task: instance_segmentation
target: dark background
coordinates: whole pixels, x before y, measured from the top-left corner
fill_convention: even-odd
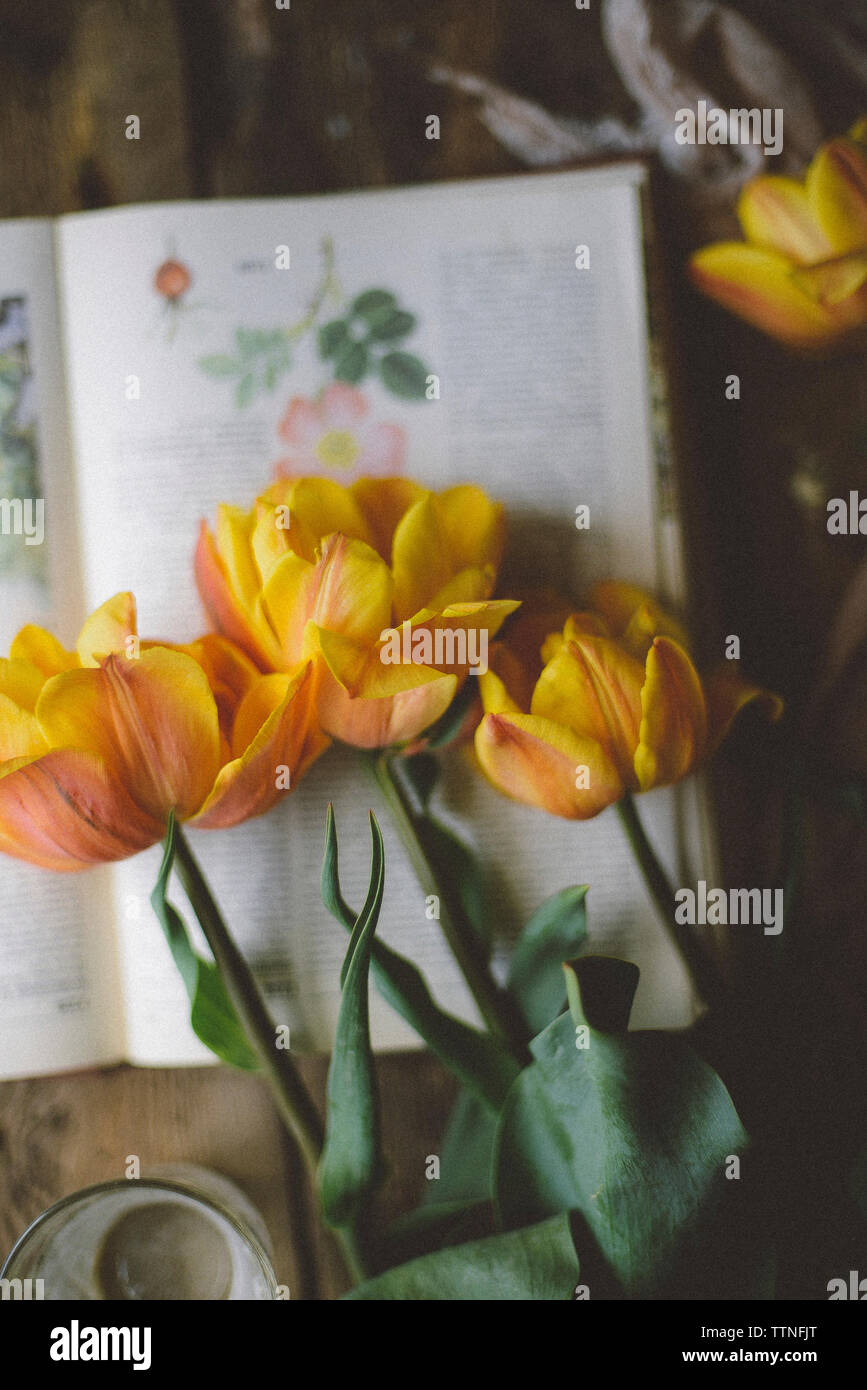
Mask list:
[[[798,1209],[825,1202],[827,1164],[858,1146],[863,1105],[866,862],[863,827],[853,810],[867,764],[865,599],[849,610],[846,676],[835,675],[818,714],[806,719],[825,672],[825,649],[834,614],[865,555],[865,538],[828,536],[825,501],[867,484],[867,377],[863,355],[822,362],[799,360],[697,296],[683,275],[687,253],[731,221],[725,209],[700,207],[685,184],[663,172],[659,213],[682,436],[697,644],[706,660],[720,659],[725,634],[739,634],[745,669],[787,698],[787,722],[772,735],[746,720],[715,772],[728,881],[762,884],[783,871],[788,819],[781,787],[799,769],[805,796],[807,869],[795,975],[770,984],[747,954],[732,963],[742,987],[743,1016],[705,1040],[749,1120],[751,1108],[784,1143],[775,1153],[780,1185]],[[525,167],[483,124],[476,100],[428,79],[431,60],[472,71],[562,117],[635,119],[635,104],[604,49],[598,0],[580,14],[568,0],[294,0],[286,12],[267,0],[60,0],[43,6],[0,0],[0,217],[30,216],[159,199],[301,193],[507,172]],[[190,1158],[235,1176],[259,1203],[276,1237],[278,1274],[296,1297],[331,1296],[338,1276],[326,1242],[304,1253],[314,1217],[299,1164],[285,1146],[258,1082],[221,1072],[119,1071],[0,1085],[0,1246],[6,1248],[42,1207],[74,1187],[122,1173],[126,1154],[139,1153],[143,1164]],[[851,35],[867,36],[867,4],[766,2],[729,6],[754,21],[796,65],[824,135],[844,130],[867,106],[867,65],[859,70]],[[435,1151],[453,1088],[432,1059],[414,1056],[382,1059],[385,1141],[393,1168],[382,1198],[388,1213],[408,1208],[423,1187],[424,1156]],[[712,81],[723,57],[713,25],[697,37],[690,60]],[[321,1097],[326,1063],[309,1058],[303,1069]],[[740,375],[741,401],[725,400],[725,377]],[[425,117],[440,115],[441,140],[424,139]],[[128,114],[141,117],[141,140],[123,137]],[[821,1280],[822,1260],[812,1248],[805,1256]],[[846,1221],[841,1194],[832,1219]],[[766,1105],[770,1077],[778,1107]],[[803,1156],[790,1172],[784,1154]]]

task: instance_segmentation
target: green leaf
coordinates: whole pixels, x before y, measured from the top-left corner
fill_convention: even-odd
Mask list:
[[[397,301],[395,296],[390,292],[380,289],[372,289],[359,294],[352,303],[350,310],[351,316],[357,316],[367,319],[385,309],[392,309],[396,307]]]
[[[242,359],[249,359],[262,349],[263,341],[267,339],[267,335],[260,332],[238,328],[235,333],[236,346]]]
[[[239,408],[245,408],[252,400],[255,394],[256,389],[254,373],[248,372],[241,378],[236,389],[236,406]]]
[[[490,1200],[458,1201],[426,1204],[395,1221],[387,1230],[380,1249],[381,1263],[391,1267],[442,1249],[495,1234],[494,1213]],[[428,1186],[435,1188],[440,1184],[433,1180]]]
[[[574,1005],[588,1033],[578,1035],[573,1017],[565,1012],[530,1044],[535,1062],[518,1077],[502,1110],[495,1152],[496,1199],[505,1225],[523,1225],[563,1211],[580,1211],[607,1264],[628,1295],[641,1297],[750,1296],[720,1290],[728,1278],[742,1291],[750,1279],[737,1244],[744,1234],[738,1182],[725,1180],[726,1158],[742,1153],[748,1140],[723,1082],[678,1034],[601,1030],[599,1021],[616,1020],[625,1027],[623,1009],[635,986],[635,967],[626,962],[584,957],[573,967]]]
[[[439,1144],[440,1178],[427,1184],[422,1202],[424,1206],[488,1201],[492,1200],[492,1159],[498,1119],[497,1114],[465,1088],[458,1094],[444,1134]]]
[[[384,386],[393,394],[406,399],[422,399],[426,398],[428,369],[418,357],[404,352],[396,351],[387,353],[379,362],[379,373]]]
[[[351,1290],[344,1298],[349,1301],[395,1300],[464,1301],[570,1301],[581,1270],[566,1214],[529,1227],[440,1250],[398,1267]]]
[[[407,311],[387,307],[383,307],[370,313],[366,317],[369,340],[377,342],[393,342],[405,337],[416,325],[416,318]]]
[[[430,813],[428,803],[441,773],[440,761],[428,753],[421,753],[408,758],[392,759],[391,776],[408,784],[417,803],[412,815],[414,831],[431,865],[437,882],[448,882],[453,886],[465,918],[489,954],[493,936],[491,905],[493,895],[490,891],[484,867],[474,852],[449,828]]]
[[[244,370],[241,364],[231,357],[223,354],[204,356],[198,360],[200,368],[213,377],[224,378],[238,375]]]
[[[334,365],[334,374],[336,379],[352,384],[356,383],[364,377],[368,369],[369,361],[367,348],[360,342],[348,342],[337,354]]]
[[[379,1106],[374,1062],[369,1033],[368,977],[372,943],[381,907],[384,885],[384,855],[381,831],[371,811],[372,862],[369,889],[362,911],[354,924],[341,975],[342,996],[328,1077],[326,1134],[318,1172],[323,1212],[330,1226],[343,1226],[357,1221],[367,1194],[381,1178],[382,1168],[379,1127]]]
[[[538,1033],[563,1011],[566,1004],[566,989],[562,966],[563,962],[577,955],[586,940],[586,886],[567,888],[543,902],[524,928],[515,946],[510,963],[508,986],[517,999],[532,1034]]]
[[[322,325],[318,332],[318,349],[320,357],[324,359],[330,358],[343,348],[350,336],[348,326],[344,319],[336,319]]]
[[[172,814],[167,832],[163,858],[157,882],[151,896],[151,903],[162,927],[189,998],[191,1007],[191,1026],[202,1042],[222,1060],[240,1069],[257,1070],[259,1065],[256,1053],[249,1043],[226,992],[222,979],[215,964],[200,957],[193,948],[183,919],[167,898],[168,884],[175,856],[175,820]]]
[[[517,1062],[490,1037],[442,1010],[434,1001],[424,978],[415,965],[380,941],[374,939],[372,947],[372,970],[379,992],[452,1072],[490,1108],[498,1110],[519,1070]],[[338,849],[333,810],[329,805],[321,889],[324,903],[333,916],[348,930],[353,931],[356,916],[341,895],[338,872]]]

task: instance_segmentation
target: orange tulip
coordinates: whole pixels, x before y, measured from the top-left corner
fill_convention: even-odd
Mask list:
[[[99,608],[85,623],[74,652],[66,651],[49,632],[27,626],[14,638],[8,659],[0,661],[0,850],[54,870],[73,871],[131,855],[162,839],[170,813],[203,828],[225,828],[269,809],[328,743],[313,723],[312,671],[308,663],[290,676],[261,676],[249,659],[222,637],[208,636],[185,648],[137,641],[134,599],[122,593]]]
[[[221,505],[214,534],[203,524],[196,555],[196,573],[201,594],[214,627],[241,646],[263,671],[292,672],[303,662],[313,661],[318,719],[326,733],[358,747],[375,748],[408,743],[443,714],[472,665],[471,648],[493,636],[517,603],[491,600],[504,542],[504,511],[476,487],[459,485],[437,495],[404,478],[364,478],[347,487],[322,477],[280,478],[249,511]]]
[[[700,679],[686,648],[686,639],[680,625],[639,588],[608,582],[593,589],[594,611],[569,615],[561,631],[547,636],[535,667],[529,662],[521,628],[539,624],[531,614],[519,619],[508,643],[497,647],[491,669],[480,681],[485,714],[476,732],[475,749],[483,769],[492,782],[510,797],[569,819],[589,819],[630,791],[641,792],[681,780],[708,758],[722,740],[738,711],[750,701],[759,701],[773,719],[783,709],[777,697],[741,681],[729,662],[706,680]]]
[[[801,181],[785,176],[759,176],[745,185],[737,209],[746,242],[719,242],[697,251],[690,260],[690,277],[699,288],[726,307],[784,343],[797,348],[820,350],[862,338],[867,324],[867,118],[862,118],[846,136],[831,140],[818,151]]]

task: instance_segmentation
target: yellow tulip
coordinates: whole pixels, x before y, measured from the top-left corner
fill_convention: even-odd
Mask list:
[[[863,339],[867,318],[867,118],[862,118],[845,137],[833,139],[818,150],[802,180],[784,176],[759,176],[745,185],[737,209],[746,242],[717,242],[698,251],[690,259],[690,277],[698,287],[727,308],[789,346],[818,351]]]
[[[24,627],[13,641],[8,659],[0,660],[0,851],[54,870],[73,871],[134,854],[164,837],[169,813],[203,828],[225,828],[269,809],[327,745],[314,720],[312,667],[301,667],[292,675],[262,676],[248,658],[224,638],[210,635],[184,648],[138,641],[133,595],[120,594],[97,610],[85,623],[74,652],[66,651],[52,635],[38,627]]]
[[[214,627],[242,647],[264,672],[294,672],[300,663],[313,662],[318,718],[325,732],[363,749],[385,747],[413,740],[445,712],[470,668],[470,637],[487,642],[518,604],[491,600],[504,543],[504,511],[475,486],[456,486],[436,495],[405,478],[364,478],[347,487],[322,477],[280,478],[249,511],[221,505],[214,533],[203,523],[196,555],[196,573],[201,594]]]
[[[534,664],[527,648],[526,633],[539,631],[538,618],[530,613],[519,618],[507,644],[497,644],[490,671],[479,681],[485,713],[474,736],[477,757],[489,779],[510,797],[569,819],[589,819],[628,792],[642,792],[678,781],[699,766],[718,746],[740,708],[755,700],[775,719],[783,708],[776,696],[742,681],[730,662],[703,681],[688,654],[685,635],[679,624],[642,590],[622,583],[604,583],[593,589],[594,610],[569,615],[559,632],[549,633]]]

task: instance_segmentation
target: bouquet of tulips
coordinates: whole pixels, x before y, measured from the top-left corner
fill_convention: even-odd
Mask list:
[[[723,1081],[682,1034],[628,1031],[637,966],[587,952],[586,887],[578,884],[541,903],[516,942],[506,982],[497,978],[466,887],[471,857],[429,810],[439,757],[464,758],[468,776],[484,775],[505,795],[554,816],[582,821],[615,804],[661,916],[709,1006],[726,1000],[718,963],[695,933],[677,923],[672,890],[643,830],[634,797],[688,776],[711,756],[741,708],[754,701],[775,719],[780,701],[736,675],[737,663],[700,675],[682,626],[650,596],[622,582],[598,585],[584,610],[558,594],[494,596],[506,540],[503,508],[471,484],[434,493],[405,478],[364,478],[347,487],[322,477],[280,478],[246,511],[227,505],[199,537],[194,570],[212,630],[187,646],[140,638],[131,594],[112,597],[85,622],[74,651],[34,626],[22,629],[0,667],[0,849],[56,872],[76,872],[163,841],[165,853],[152,901],[189,995],[192,1026],[224,1062],[261,1070],[320,1190],[322,1214],[341,1242],[354,1299],[409,1299],[733,1296],[763,1291],[768,1263],[751,1247],[736,1173],[748,1138]],[[441,925],[485,1023],[476,1028],[440,1009],[416,964],[376,939],[377,919],[389,881],[379,826],[371,816],[371,871],[365,902],[347,903],[341,892],[335,819],[326,807],[322,898],[348,937],[324,1126],[191,851],[186,830],[219,831],[266,812],[293,789],[333,740],[353,747],[377,781],[421,878],[441,898]],[[461,1085],[442,1151],[436,1197],[390,1228],[376,1220],[375,1193],[383,1172],[375,1063],[368,1028],[368,976]],[[176,872],[213,955],[199,956],[169,893]],[[469,651],[490,651],[478,680],[469,680]]]

